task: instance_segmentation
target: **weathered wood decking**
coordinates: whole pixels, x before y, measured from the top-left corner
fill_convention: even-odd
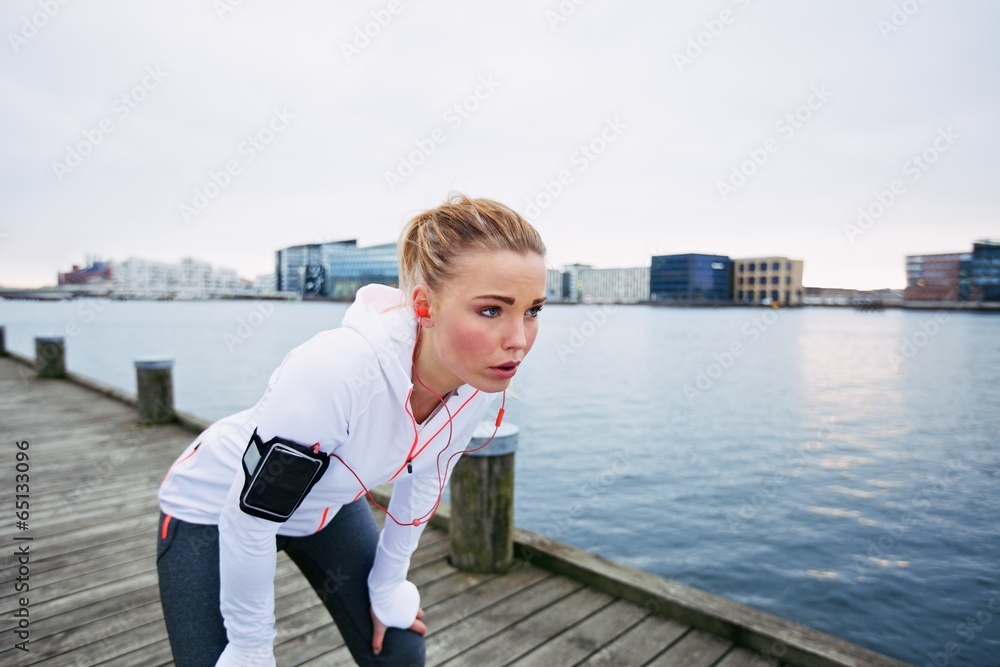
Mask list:
[[[36,379],[24,361],[0,358],[0,422],[6,443],[0,452],[4,474],[2,572],[0,587],[0,665],[119,665],[153,667],[172,663],[159,603],[154,557],[157,519],[156,487],[172,461],[192,439],[191,424],[138,428],[134,408],[93,390],[97,382]],[[428,528],[413,559],[410,578],[419,586],[426,614],[428,665],[545,665],[729,667],[768,665],[898,665],[902,663],[659,577],[632,570],[528,532],[517,531],[519,564],[503,576],[461,573],[448,564],[447,511],[441,511],[437,525]],[[288,558],[281,553],[276,580],[277,665],[353,665],[336,628],[313,591]],[[30,511],[27,530],[17,530],[13,496],[15,441],[29,441]],[[28,597],[30,653],[15,649],[17,617],[12,616],[20,597]],[[29,592],[14,592],[19,569],[14,545],[29,545]],[[14,542],[13,537],[32,537],[32,541]]]

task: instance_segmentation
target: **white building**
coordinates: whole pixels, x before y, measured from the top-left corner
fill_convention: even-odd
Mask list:
[[[176,264],[134,258],[130,258],[122,262],[113,264],[113,294],[126,298],[147,298],[154,299],[169,298],[192,299],[247,295],[251,293],[250,284],[238,276],[235,270],[224,268],[213,268],[210,264],[186,257]]]
[[[550,302],[561,302],[563,299],[563,272],[556,269],[547,269],[546,282],[546,299]]]
[[[587,303],[635,303],[649,300],[650,272],[649,267],[638,267],[634,268],[619,268],[597,269],[590,268],[579,271],[579,281],[580,301]]]
[[[587,264],[571,264],[564,267],[558,278],[550,271],[547,282],[547,293],[554,290],[560,296],[559,300],[570,303],[635,303],[649,300],[650,267],[596,269]],[[561,290],[556,286],[561,282]]]

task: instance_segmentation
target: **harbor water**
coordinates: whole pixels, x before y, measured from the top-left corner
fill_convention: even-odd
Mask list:
[[[549,304],[541,311],[539,337],[508,391],[505,420],[521,428],[516,464],[516,525],[795,621],[917,665],[1000,667],[1000,315],[905,311],[861,313],[848,309],[672,308]],[[175,406],[209,420],[253,405],[286,352],[321,330],[338,327],[347,304],[255,301],[133,302],[89,299],[65,302],[0,301],[0,316],[9,349],[33,357],[35,335],[64,335],[68,369],[135,392],[134,360],[148,355],[173,357]]]

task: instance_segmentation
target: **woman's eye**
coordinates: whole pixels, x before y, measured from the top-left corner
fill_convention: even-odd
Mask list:
[[[500,307],[493,306],[481,310],[480,312],[486,316],[491,318],[498,316],[500,311]]]
[[[543,306],[538,306],[531,308],[528,312],[529,316],[533,317],[537,317],[538,313],[542,310]]]

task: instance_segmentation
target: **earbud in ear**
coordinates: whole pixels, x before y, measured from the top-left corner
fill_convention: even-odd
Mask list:
[[[418,306],[415,308],[415,312],[418,317],[429,317],[429,310],[427,306]]]

